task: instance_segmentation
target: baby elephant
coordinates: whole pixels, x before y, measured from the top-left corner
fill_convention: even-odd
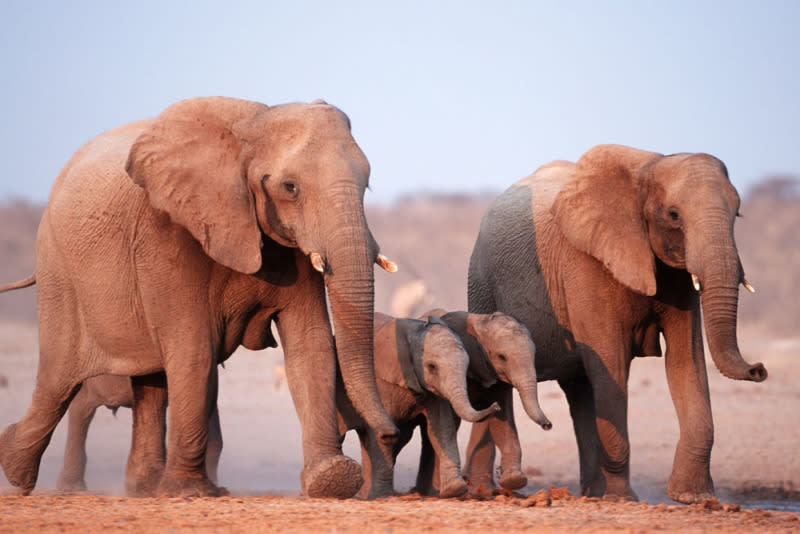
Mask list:
[[[86,491],[85,474],[87,460],[86,449],[86,440],[90,424],[98,407],[105,406],[115,412],[120,407],[132,408],[134,396],[130,378],[125,376],[101,375],[86,380],[70,404],[68,412],[68,429],[63,468],[57,480],[57,488],[62,491]],[[129,496],[138,496],[153,493],[149,488],[140,488],[132,481],[137,478],[130,476],[133,472],[149,470],[163,472],[165,453],[164,441],[165,431],[163,424],[166,408],[166,397],[163,405],[160,409],[161,415],[148,423],[146,432],[138,437],[139,444],[133,443],[127,466],[126,489]],[[216,484],[217,480],[217,468],[222,446],[222,438],[218,412],[215,406],[209,422],[209,433],[206,457],[206,470],[211,481]],[[160,476],[151,477],[157,480]]]
[[[552,425],[539,406],[538,398],[537,377],[534,364],[535,347],[527,328],[514,318],[502,313],[478,314],[459,311],[447,313],[442,310],[432,310],[422,317],[439,317],[448,327],[459,335],[469,356],[468,379],[469,401],[477,407],[498,403],[502,411],[476,424],[487,426],[501,453],[500,484],[505,489],[519,489],[527,485],[527,478],[521,468],[521,447],[514,419],[512,389],[517,389],[524,409],[528,416],[545,430],[549,430]],[[438,467],[438,457],[433,456],[429,441],[430,431],[426,432],[424,421],[419,421],[423,442],[416,490],[423,494],[433,493],[436,488],[435,473]],[[464,474],[472,491],[489,490],[495,486],[491,476],[487,479],[472,476],[471,467],[476,459],[468,456],[465,460]],[[467,451],[475,450],[471,443]],[[493,461],[494,448],[490,452]]]
[[[380,313],[375,315],[374,362],[379,394],[384,407],[399,430],[402,444],[407,443],[415,425],[411,423],[419,415],[427,421],[430,444],[439,465],[440,497],[457,497],[469,491],[467,485],[461,474],[454,411],[459,417],[471,421],[478,421],[496,412],[499,408],[496,402],[477,412],[469,402],[466,384],[467,369],[469,358],[460,339],[440,320],[434,317],[426,321],[391,317]],[[371,499],[393,494],[394,463],[401,447],[385,448],[379,441],[374,432],[356,412],[345,390],[341,379],[337,383],[337,405],[341,435],[352,429],[357,431],[362,447],[362,468],[365,481],[358,495]]]

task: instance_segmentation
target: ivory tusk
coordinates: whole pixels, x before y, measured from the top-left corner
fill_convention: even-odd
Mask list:
[[[324,274],[325,272],[325,261],[320,254],[316,252],[312,252],[310,255],[311,262],[314,269]]]
[[[755,293],[755,288],[745,280],[744,281],[743,279],[742,284],[750,293]]]
[[[394,273],[398,271],[398,267],[396,263],[393,262],[380,253],[376,258],[375,263],[377,264],[387,272]]]
[[[691,274],[692,283],[695,290],[699,292],[700,292],[702,288],[699,279],[695,274]]]

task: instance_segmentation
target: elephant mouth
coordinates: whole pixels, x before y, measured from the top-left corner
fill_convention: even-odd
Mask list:
[[[314,269],[319,272],[326,275],[331,274],[331,269],[326,259],[318,252],[313,252],[309,254],[309,258]],[[376,264],[389,273],[394,273],[398,271],[398,265],[381,254],[377,254],[375,261]]]
[[[702,292],[704,287],[699,277],[695,273],[690,273],[693,288],[698,292]],[[742,276],[740,282],[740,283],[746,290],[752,294],[756,292],[755,288],[748,282],[744,276]]]

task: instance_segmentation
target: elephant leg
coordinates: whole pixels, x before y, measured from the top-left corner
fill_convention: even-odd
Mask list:
[[[675,454],[672,472],[667,489],[668,496],[677,502],[686,503],[698,502],[714,496],[714,488],[710,470],[710,456],[714,438],[714,433],[705,361],[700,333],[701,327],[699,315],[684,314],[666,323],[664,332],[667,349],[665,356],[666,375],[679,423],[680,435]]]
[[[71,401],[81,387],[81,383],[69,381],[65,377],[74,376],[74,370],[64,370],[60,372],[54,365],[47,368],[42,363],[48,359],[42,353],[31,404],[26,413],[20,421],[7,427],[0,435],[0,464],[9,482],[20,489],[21,494],[28,495],[36,485],[41,458],[51,438],[53,431],[65,413]]]
[[[167,380],[169,425],[166,462],[163,476],[157,490],[159,494],[165,494],[175,496],[218,496],[225,493],[224,489],[219,488],[208,479],[205,462],[208,439],[208,427],[214,404],[216,403],[218,371],[216,361],[212,361],[210,349],[196,351],[196,358],[187,363],[184,359],[167,357],[165,368]],[[186,353],[186,347],[181,352]]]
[[[163,372],[150,375],[131,377],[133,396],[132,410],[133,426],[130,451],[126,471],[126,491],[128,495],[137,497],[154,496],[163,475],[166,458],[165,438],[166,433],[167,391],[166,377]]]
[[[501,411],[487,419],[492,439],[501,453],[500,464],[500,476],[498,481],[501,487],[512,490],[524,488],[527,484],[527,476],[522,472],[521,459],[521,446],[514,418],[513,401],[513,390],[511,386],[497,386],[499,393],[497,400],[501,407]]]
[[[302,429],[304,467],[301,473],[301,486],[304,493],[311,497],[325,497],[348,498],[356,494],[364,482],[358,462],[343,455],[341,445],[335,401],[336,364],[331,338],[323,335],[319,324],[328,324],[326,309],[315,306],[311,309],[299,309],[291,307],[283,310],[278,317],[278,329],[283,347],[287,382]]]
[[[495,487],[493,476],[493,472],[495,457],[495,446],[490,429],[489,422],[490,417],[483,421],[473,423],[466,451],[466,455],[463,473],[472,493],[490,493]]]
[[[569,379],[559,380],[559,385],[564,392],[568,402],[574,430],[578,447],[580,471],[580,489],[581,495],[592,496],[592,483],[600,476],[598,452],[600,444],[595,419],[594,399],[591,385],[585,375]],[[598,495],[603,495],[601,490]]]
[[[206,469],[208,476],[212,483],[217,484],[218,480],[218,466],[223,446],[223,440],[217,402],[215,403],[209,423],[209,432],[208,443],[206,453]]]
[[[438,493],[439,486],[438,481],[438,474],[439,470],[435,453],[428,434],[428,424],[423,416],[419,422],[421,445],[419,465],[414,491],[418,492],[421,495],[433,495]]]
[[[425,411],[428,422],[428,430],[427,434],[436,457],[436,464],[438,468],[439,496],[443,498],[459,497],[467,493],[469,488],[461,473],[457,438],[457,428],[453,411],[450,405],[442,399],[436,399],[426,404]]]
[[[583,363],[591,384],[595,413],[595,426],[599,440],[598,454],[600,467],[599,474],[591,483],[587,493],[594,496],[631,500],[639,500],[630,485],[630,446],[627,422],[628,380],[631,357],[630,351],[631,343],[627,343],[628,351],[619,340],[596,339],[595,343],[586,343],[582,350]],[[609,326],[594,337],[607,336],[606,331],[614,331],[613,326]]]
[[[80,491],[86,491],[87,487],[84,479],[87,460],[86,449],[86,440],[90,424],[99,405],[91,396],[89,387],[82,387],[71,402],[67,413],[68,419],[68,425],[63,468],[57,480],[57,489],[65,492]]]
[[[368,428],[358,432],[362,448],[362,465],[365,481],[359,494],[361,498],[372,499],[394,495],[393,479],[394,473],[394,461],[391,455],[387,455],[385,448],[381,446],[373,430]]]

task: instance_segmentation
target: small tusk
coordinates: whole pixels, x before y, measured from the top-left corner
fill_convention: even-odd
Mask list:
[[[398,272],[398,268],[397,264],[393,262],[381,254],[378,254],[375,261],[378,265],[386,271],[392,273]]]
[[[702,287],[700,283],[699,279],[695,274],[691,274],[692,282],[694,289],[699,292],[701,291]]]
[[[745,280],[744,281],[743,279],[742,284],[750,293],[755,293],[755,288]]]
[[[310,258],[313,268],[323,274],[325,273],[325,261],[319,253],[315,252],[310,254]]]

